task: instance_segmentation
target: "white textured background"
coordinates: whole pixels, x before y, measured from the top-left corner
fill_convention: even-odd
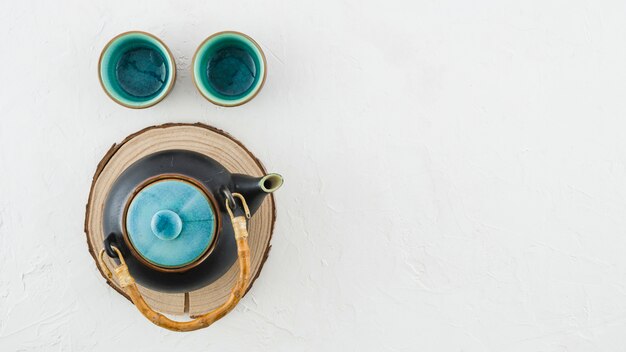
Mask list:
[[[467,351],[625,351],[626,345],[626,1],[523,1],[124,1],[1,1],[0,14],[0,351]],[[271,170],[284,174],[287,183],[277,194],[278,218],[271,254],[258,281],[236,310],[210,328],[184,335],[152,327],[129,303],[105,284],[88,252],[82,226],[90,182],[98,161],[113,143],[146,126],[160,123],[198,121],[222,128],[246,144]],[[95,75],[99,51],[112,36],[131,29],[147,30],[162,38],[174,53],[179,67],[177,87],[161,104],[143,111],[124,109],[106,98]],[[215,107],[199,96],[190,79],[189,68],[195,47],[208,35],[227,28],[246,32],[260,43],[268,58],[268,80],[260,95],[248,105],[229,109]]]

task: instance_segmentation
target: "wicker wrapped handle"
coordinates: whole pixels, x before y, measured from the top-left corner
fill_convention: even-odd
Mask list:
[[[149,320],[156,325],[169,330],[176,331],[192,331],[207,327],[224,316],[234,308],[243,296],[250,278],[250,251],[248,243],[247,219],[251,217],[245,200],[241,194],[233,193],[233,195],[240,199],[245,209],[245,216],[234,216],[229,206],[229,201],[226,199],[226,207],[228,211],[234,231],[238,253],[238,262],[240,269],[238,278],[227,300],[220,307],[194,318],[193,320],[182,322],[172,320],[162,314],[155,311],[145,302],[136,284],[134,279],[131,275],[120,251],[114,246],[110,247],[116,252],[120,261],[120,265],[114,269],[115,275],[111,273],[104,262],[103,257],[105,250],[103,249],[100,253],[101,266],[105,272],[106,276],[111,279],[115,276],[121,287],[128,295],[139,311]]]

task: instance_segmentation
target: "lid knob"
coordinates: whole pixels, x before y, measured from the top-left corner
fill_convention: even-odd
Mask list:
[[[180,216],[176,213],[170,210],[160,210],[153,215],[151,222],[151,227],[153,234],[162,240],[172,240],[178,237],[181,233],[183,224]]]

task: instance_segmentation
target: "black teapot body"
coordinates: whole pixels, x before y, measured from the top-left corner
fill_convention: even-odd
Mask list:
[[[130,272],[137,282],[143,286],[163,292],[188,292],[204,287],[221,277],[237,260],[237,247],[226,203],[238,213],[246,210],[231,196],[234,192],[244,197],[251,214],[259,208],[265,196],[279,188],[283,181],[281,176],[274,174],[257,177],[240,174],[231,174],[226,168],[210,157],[189,150],[165,150],[147,156],[135,162],[120,174],[109,192],[105,203],[103,229],[106,236],[104,241],[106,253],[113,258],[119,257],[111,247],[116,247],[123,256]]]

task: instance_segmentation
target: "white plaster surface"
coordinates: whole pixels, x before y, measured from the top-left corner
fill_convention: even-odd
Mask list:
[[[626,2],[568,0],[486,1],[1,1],[0,14],[0,351],[377,351],[626,351],[626,194]],[[286,185],[276,194],[278,216],[271,254],[258,281],[236,310],[208,329],[186,334],[167,332],[148,323],[129,303],[105,284],[87,251],[83,228],[85,204],[96,164],[113,143],[146,126],[160,123],[198,121],[217,126],[239,138],[272,170],[284,174]],[[158,106],[138,112],[112,103],[101,90],[95,71],[100,50],[112,36],[131,29],[148,30],[165,40],[177,59],[179,79],[172,93]],[[208,35],[227,28],[246,32],[260,43],[267,56],[269,72],[265,88],[251,104],[229,109],[213,106],[198,94],[190,78],[189,68],[195,47]]]

